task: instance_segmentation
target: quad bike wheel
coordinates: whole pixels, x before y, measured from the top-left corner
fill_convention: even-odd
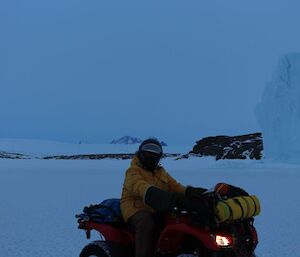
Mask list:
[[[84,247],[80,254],[80,257],[112,257],[109,245],[104,241],[103,241],[97,240],[99,241],[94,241],[90,243]]]
[[[81,252],[79,257],[114,257],[125,256],[123,257],[133,256],[133,253],[124,251],[121,254],[120,252],[116,253],[108,242],[99,240],[90,243],[83,248]],[[233,257],[232,253],[230,254],[219,252],[209,253],[201,251],[199,251],[199,247],[198,249],[195,249],[194,253],[188,252],[177,255],[177,257],[200,257],[204,256],[217,257]],[[252,257],[257,257],[254,252],[251,256]]]

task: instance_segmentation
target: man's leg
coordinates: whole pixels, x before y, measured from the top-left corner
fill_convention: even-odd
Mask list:
[[[151,213],[147,211],[140,211],[130,218],[129,223],[133,225],[134,225],[136,233],[135,242],[135,257],[153,257],[154,253],[154,240],[155,224],[154,219],[152,213]]]

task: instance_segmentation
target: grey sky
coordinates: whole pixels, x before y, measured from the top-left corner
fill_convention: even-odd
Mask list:
[[[299,17],[300,1],[251,0],[187,1],[166,0],[160,1],[48,0],[0,1],[0,86],[1,90],[0,113],[0,137],[51,139],[73,142],[84,140],[97,143],[106,142],[124,135],[131,135],[141,137],[156,136],[172,144],[192,144],[203,136],[222,134],[241,134],[260,130],[253,114],[253,110],[262,93],[265,83],[269,81],[279,55],[300,50]]]

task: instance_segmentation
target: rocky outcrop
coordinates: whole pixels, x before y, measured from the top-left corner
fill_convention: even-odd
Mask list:
[[[132,154],[128,153],[121,153],[119,154],[96,154],[76,155],[61,155],[44,157],[42,158],[47,160],[51,159],[62,160],[92,160],[111,159],[116,159],[123,160],[130,159],[134,156],[133,152]],[[177,157],[181,155],[179,154],[169,154],[167,153],[163,155],[163,158],[173,157]]]
[[[49,160],[47,159],[67,160],[92,160],[111,159],[123,159],[121,160],[131,159],[133,155],[134,154],[84,154],[80,155],[60,155],[43,157],[43,159]]]
[[[11,153],[3,151],[0,151],[0,159],[28,159],[29,157],[29,156],[22,154],[15,153]]]
[[[223,136],[207,137],[197,141],[193,149],[190,153],[199,156],[215,156],[216,160],[223,159],[254,159],[258,160],[262,158],[262,152],[263,148],[262,137],[261,133],[254,133],[256,134],[251,134],[229,137],[231,136]]]

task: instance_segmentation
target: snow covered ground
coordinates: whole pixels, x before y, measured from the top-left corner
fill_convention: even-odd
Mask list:
[[[104,198],[119,197],[124,177],[124,171],[129,164],[129,160],[74,161],[38,160],[0,160],[0,208],[1,212],[0,221],[0,257],[63,257],[78,256],[81,249],[87,242],[84,232],[77,229],[77,224],[74,215],[81,212],[83,206],[93,203],[100,203]],[[172,159],[164,159],[163,164],[173,176],[184,184],[190,184],[196,186],[210,187],[219,182],[226,182],[243,187],[250,192],[257,195],[261,199],[262,209],[261,215],[257,217],[255,223],[258,230],[260,240],[257,250],[258,257],[283,257],[288,256],[295,257],[300,256],[299,246],[300,208],[299,194],[300,174],[300,166],[283,164],[267,163],[255,161],[215,161],[209,158],[192,158],[192,159],[176,161]],[[92,234],[92,240],[97,238],[97,234]]]

